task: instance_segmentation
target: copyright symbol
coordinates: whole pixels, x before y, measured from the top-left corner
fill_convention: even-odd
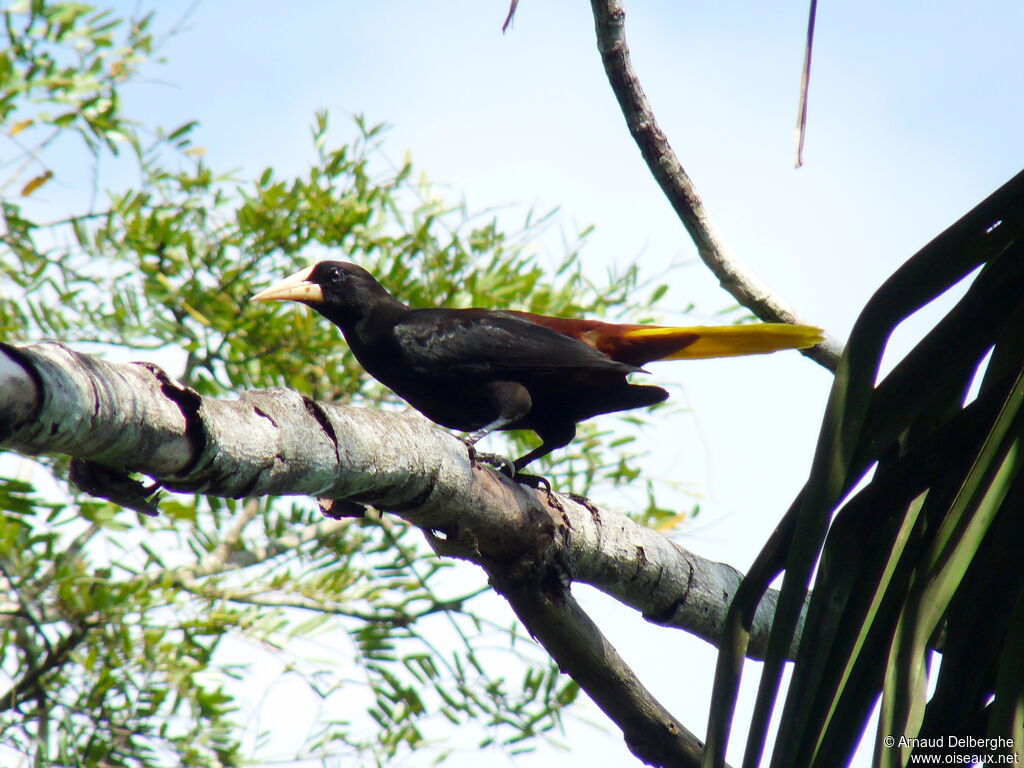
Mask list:
[[[885,747],[890,748],[894,746],[895,742],[896,741],[892,735],[884,737],[883,742]]]

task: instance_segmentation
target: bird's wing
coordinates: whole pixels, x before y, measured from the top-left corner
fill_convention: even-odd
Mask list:
[[[640,371],[637,367],[612,360],[602,352],[562,334],[500,311],[478,310],[423,309],[410,312],[394,328],[394,338],[405,364],[432,372],[444,370],[448,376],[487,373],[502,374],[517,373],[531,375],[562,372],[568,369],[626,373]]]

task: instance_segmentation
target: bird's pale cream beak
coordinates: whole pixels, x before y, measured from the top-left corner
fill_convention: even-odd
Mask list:
[[[311,303],[322,303],[324,298],[321,286],[308,280],[314,267],[308,267],[289,276],[252,296],[251,301],[283,301],[287,300]]]

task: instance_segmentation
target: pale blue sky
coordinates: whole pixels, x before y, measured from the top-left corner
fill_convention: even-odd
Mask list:
[[[1021,35],[1024,5],[1014,0],[991,2],[824,3],[819,12],[804,169],[792,170],[793,134],[807,3],[771,4],[747,0],[725,3],[650,0],[627,3],[627,31],[636,67],[659,118],[727,243],[800,313],[842,339],[875,287],[914,251],[1024,165]],[[464,0],[272,3],[261,0],[206,1],[194,8],[185,31],[165,45],[169,65],[149,71],[146,85],[131,87],[129,109],[171,126],[192,118],[202,121],[196,136],[215,168],[300,170],[311,156],[309,129],[314,109],[329,108],[338,138],[350,136],[347,114],[393,124],[386,151],[397,160],[408,150],[416,164],[456,200],[464,196],[472,209],[511,205],[508,222],[519,221],[526,207],[562,207],[561,232],[597,225],[585,254],[596,269],[639,256],[650,274],[694,255],[692,247],[643,165],[603,76],[588,3],[522,0],[514,27],[502,36],[505,0]],[[649,432],[651,473],[698,485],[706,495],[697,527],[680,532],[681,544],[744,570],[804,480],[829,383],[828,374],[793,352],[768,358],[657,365],[654,376],[694,411]],[[588,604],[637,673],[690,729],[703,736],[714,652],[678,632],[649,627],[634,613],[586,595]],[[512,761],[520,767],[633,764],[618,735],[573,724],[567,737],[573,753],[544,752]],[[734,303],[697,264],[676,273],[671,297],[680,308],[693,301],[704,316],[666,320],[695,323]],[[165,1],[156,6],[165,25],[189,6]],[[541,245],[559,253],[557,229]]]

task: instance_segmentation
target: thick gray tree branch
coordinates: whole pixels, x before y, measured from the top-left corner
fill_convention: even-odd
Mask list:
[[[115,365],[50,342],[19,348],[0,344],[0,447],[27,454],[60,453],[151,476],[167,489],[229,497],[290,494],[349,499],[391,512],[430,532],[433,545],[444,553],[474,561],[481,555],[498,560],[515,560],[527,555],[540,567],[556,564],[569,580],[590,584],[641,612],[649,622],[685,630],[716,644],[728,603],[743,576],[734,568],[696,556],[661,534],[632,522],[628,517],[578,497],[539,493],[509,480],[487,468],[470,464],[464,444],[414,412],[392,413],[310,401],[290,390],[252,390],[234,402],[205,398],[175,382],[149,363]],[[760,658],[774,609],[775,592],[769,592],[758,611],[749,657]]]
[[[715,230],[691,180],[659,126],[631,62],[624,26],[625,13],[620,0],[591,0],[598,47],[606,73],[630,132],[636,142],[649,169],[692,239],[702,260],[729,293],[740,303],[764,321],[796,323],[804,322],[728,249]],[[823,343],[801,352],[831,371],[835,371],[842,346],[829,337]]]
[[[742,577],[733,567],[699,558],[660,534],[585,499],[531,490],[470,461],[465,444],[413,412],[391,413],[311,401],[288,389],[253,391],[232,402],[202,397],[147,363],[114,365],[51,342],[24,347],[0,346],[0,447],[28,454],[62,453],[125,472],[145,473],[168,489],[228,497],[297,494],[349,500],[397,515],[423,529],[436,552],[480,564],[540,642],[623,729],[632,748],[648,743],[638,754],[660,764],[689,764],[696,741],[652,698],[572,599],[567,588],[574,580],[590,584],[640,611],[649,622],[684,629],[716,644],[730,601]],[[755,659],[764,653],[776,596],[770,591],[758,609],[748,654]],[[627,692],[631,703],[628,718],[616,701]],[[559,585],[556,589],[538,590],[536,584]],[[660,758],[673,753],[679,762]]]

